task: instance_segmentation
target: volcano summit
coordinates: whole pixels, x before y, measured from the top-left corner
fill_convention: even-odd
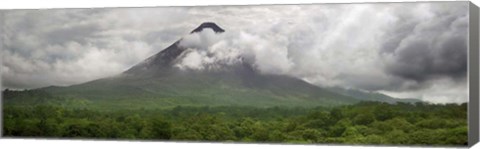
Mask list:
[[[41,89],[56,95],[72,96],[78,98],[107,101],[121,104],[123,101],[145,103],[159,107],[169,107],[181,105],[204,106],[236,105],[247,106],[267,107],[274,106],[330,106],[355,103],[366,99],[361,99],[328,89],[313,85],[301,79],[285,75],[264,74],[259,72],[254,65],[244,60],[244,57],[238,57],[239,62],[229,65],[225,65],[213,71],[209,70],[182,69],[176,66],[188,53],[197,50],[181,46],[182,38],[177,41],[165,49],[118,75],[106,78],[96,80],[81,84],[64,87],[49,87]],[[191,32],[190,35],[199,34],[209,30],[217,34],[221,34],[227,32],[214,23],[207,22],[202,24]]]

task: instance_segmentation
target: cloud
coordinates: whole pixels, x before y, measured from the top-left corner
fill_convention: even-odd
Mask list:
[[[2,50],[2,75],[3,85],[10,88],[34,88],[52,85],[70,85],[117,74],[126,69],[125,67],[131,66],[155,52],[150,45],[143,41],[139,40],[129,40],[119,35],[115,35],[98,37],[102,26],[98,18],[88,18],[99,15],[97,11],[57,10],[50,10],[35,12],[20,10],[18,11],[7,11],[6,16],[4,47]]]
[[[241,31],[239,32],[231,31],[233,32],[216,33],[212,30],[207,28],[200,32],[188,35],[181,40],[179,44],[180,46],[188,49],[185,55],[177,66],[183,69],[187,68],[194,69],[200,69],[211,68],[216,69],[220,66],[226,66],[236,64],[245,61],[251,64],[261,72],[268,74],[286,74],[292,65],[288,57],[288,51],[286,47],[287,42],[285,38],[279,38],[279,36],[258,36],[258,31],[254,34]]]
[[[455,7],[442,13],[432,14],[407,24],[402,24],[397,26],[393,29],[386,33],[386,37],[391,36],[389,40],[382,45],[381,54],[386,64],[385,68],[388,73],[401,78],[418,82],[419,86],[433,79],[443,78],[447,78],[455,80],[462,80],[466,79],[467,67],[468,15],[461,7]],[[424,8],[428,10],[433,8]],[[418,86],[412,86],[414,88]]]
[[[466,101],[466,49],[468,22],[468,2],[434,2],[428,3],[341,4],[313,5],[237,6],[135,8],[55,10],[13,10],[6,13],[5,31],[2,78],[4,86],[12,88],[33,88],[52,85],[69,85],[118,74],[182,38],[181,45],[189,50],[182,55],[176,66],[183,69],[218,69],[223,66],[245,61],[252,64],[262,73],[287,75],[299,78],[320,86],[329,87],[335,86],[362,90],[382,92],[394,96],[421,98],[428,101],[457,102]],[[203,22],[214,22],[227,31],[220,35],[208,30],[193,34],[188,33]],[[452,88],[448,93],[440,91]]]
[[[333,6],[329,11],[320,11],[315,14],[303,14],[302,11],[309,12],[309,6],[304,7],[297,13],[293,7],[293,16],[266,11],[262,13],[274,16],[283,16],[277,22],[276,17],[261,19],[251,26],[245,25],[241,32],[233,33],[227,29],[226,36],[219,37],[201,36],[208,38],[192,40],[188,35],[183,42],[193,42],[197,43],[194,47],[207,50],[220,41],[226,44],[220,49],[233,51],[240,56],[251,60],[260,71],[266,73],[291,75],[322,86],[337,86],[372,91],[381,91],[385,93],[402,93],[410,98],[421,98],[426,100],[441,101],[446,98],[450,98],[455,101],[465,101],[466,93],[459,89],[452,89],[459,94],[439,94],[440,88],[446,89],[450,86],[466,86],[466,50],[468,23],[468,15],[465,10],[466,4],[462,4],[457,7],[444,7],[450,3],[443,3],[438,5],[422,4],[382,5],[341,5]],[[211,57],[215,54],[202,54],[198,57]],[[238,58],[234,56],[224,58],[215,56],[215,59],[223,59]],[[212,61],[198,61],[207,65],[212,65]],[[258,27],[258,24],[273,24],[265,27]],[[332,11],[342,13],[331,15]],[[213,42],[207,39],[215,39]],[[410,11],[405,11],[407,7]]]
[[[211,28],[206,28],[200,32],[196,32],[183,37],[179,43],[179,46],[188,49],[179,57],[181,57],[179,61],[175,66],[184,69],[205,70],[220,69],[221,66],[225,66],[234,64],[241,61],[240,56],[239,50],[231,47],[225,42],[230,42],[229,40],[232,34],[230,33],[215,33]]]
[[[423,99],[433,103],[452,103],[450,102],[458,103],[465,102],[468,98],[468,88],[465,81],[458,82],[454,80],[446,78],[440,78],[442,79],[437,79],[431,82],[429,86],[422,89],[412,90],[390,91],[386,91],[380,90],[379,92],[388,94],[396,97],[403,98],[410,98]]]
[[[44,51],[54,51],[59,50],[72,51],[82,49],[82,55],[72,60],[64,61],[58,60],[51,62],[42,60],[41,58],[23,57],[18,54],[13,53],[5,50],[2,57],[4,69],[1,77],[9,79],[4,79],[4,85],[16,88],[23,88],[24,86],[39,87],[50,84],[51,85],[67,85],[80,83],[102,77],[115,75],[122,72],[126,66],[136,63],[135,59],[142,59],[149,55],[150,47],[146,44],[142,42],[137,42],[113,41],[109,46],[116,50],[100,49],[97,47],[86,45],[86,46],[73,42],[72,42],[60,47],[47,47]],[[44,55],[47,56],[56,56],[54,55]],[[58,52],[51,52],[56,54]]]

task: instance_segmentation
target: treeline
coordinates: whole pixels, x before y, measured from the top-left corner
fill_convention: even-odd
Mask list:
[[[207,141],[288,143],[377,144],[414,145],[467,145],[467,104],[452,104],[440,105],[421,103],[412,104],[406,103],[391,104],[376,102],[363,102],[358,104],[333,108],[285,108],[279,107],[265,108],[243,107],[232,106],[228,107],[183,107],[179,106],[168,110],[154,110],[150,109],[107,111],[65,108],[61,106],[45,105],[26,106],[4,105],[3,130],[4,136],[13,137],[34,137],[108,139],[172,140],[181,141]]]

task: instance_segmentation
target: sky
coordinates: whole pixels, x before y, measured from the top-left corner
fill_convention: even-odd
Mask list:
[[[383,93],[398,98],[416,98],[435,103],[458,103],[468,101],[467,80],[468,2],[424,2],[420,3],[327,4],[303,5],[225,6],[195,7],[104,8],[86,9],[12,10],[0,12],[1,28],[1,74],[3,88],[20,89],[30,89],[54,85],[59,86],[67,86],[119,74],[164,49],[179,39],[183,38],[181,45],[190,49],[175,66],[184,69],[206,69],[209,65],[217,63],[234,63],[237,56],[242,56],[255,65],[256,69],[262,73],[287,75],[298,78],[322,87],[341,87]],[[208,30],[193,34],[188,34],[203,22],[214,22],[226,31],[220,35]]]

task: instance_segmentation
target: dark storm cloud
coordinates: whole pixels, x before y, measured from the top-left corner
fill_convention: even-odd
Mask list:
[[[445,10],[450,13],[440,12],[434,12],[430,18],[414,21],[408,21],[408,18],[402,18],[401,22],[405,21],[405,23],[394,26],[392,30],[387,30],[386,37],[391,37],[381,45],[380,54],[383,58],[386,64],[385,71],[390,74],[401,78],[417,82],[417,85],[409,86],[415,89],[419,87],[423,87],[428,86],[429,81],[441,78],[446,78],[454,80],[463,80],[466,78],[467,68],[468,16],[465,10],[461,8]]]

